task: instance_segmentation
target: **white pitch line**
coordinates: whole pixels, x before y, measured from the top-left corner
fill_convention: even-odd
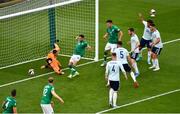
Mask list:
[[[28,78],[16,81],[4,84],[0,85],[0,88],[11,85],[23,82],[34,79],[48,75],[52,74],[55,72],[51,72],[43,74]],[[103,60],[104,59],[100,59],[97,61],[93,61],[85,63],[78,65],[76,66],[79,67],[84,66],[90,64],[98,62]],[[163,43],[164,44],[172,43],[173,42],[180,41],[180,38],[177,39],[168,41]],[[68,69],[70,68],[64,68],[63,71],[67,70]]]
[[[111,111],[117,109],[118,109],[132,105],[146,101],[154,99],[160,97],[171,94],[177,92],[179,92],[180,90],[180,89],[175,89],[177,90],[174,90],[160,94],[154,96],[139,100],[129,103],[119,106],[118,106],[114,108],[112,108],[98,112],[95,114],[100,114]]]

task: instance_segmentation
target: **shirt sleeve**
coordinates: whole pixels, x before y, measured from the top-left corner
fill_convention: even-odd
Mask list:
[[[16,107],[17,106],[16,101],[13,105],[13,107]]]
[[[116,25],[115,30],[117,32],[121,31],[120,28],[119,29]]]
[[[54,91],[55,89],[56,88],[52,87],[51,91]]]
[[[126,49],[126,55],[129,56],[129,53]]]
[[[86,43],[85,41],[84,47],[87,47],[88,45],[87,41]]]
[[[145,25],[143,26],[147,26],[147,22],[143,20],[142,23]]]
[[[160,38],[160,33],[158,31],[156,34],[156,38]]]

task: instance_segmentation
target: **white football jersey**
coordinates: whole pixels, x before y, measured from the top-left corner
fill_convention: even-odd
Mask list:
[[[114,52],[116,53],[117,59],[119,61],[123,64],[128,64],[127,57],[129,56],[129,52],[127,51],[128,50],[122,47],[118,47],[120,48],[116,48]]]
[[[109,61],[106,66],[106,73],[108,76],[108,80],[113,81],[120,81],[120,70],[123,72],[125,72],[124,68],[121,63],[120,61],[116,61],[112,60],[113,61]]]
[[[139,48],[136,48],[138,42],[139,43],[139,40],[136,34],[135,34],[131,36],[131,51],[134,51],[135,53],[139,53]],[[135,48],[136,48],[136,49]]]
[[[143,21],[144,27],[144,32],[142,37],[146,40],[151,40],[152,38],[152,33],[150,29],[147,25],[147,22],[145,21]]]
[[[163,46],[163,45],[160,34],[158,30],[155,30],[152,34],[152,39],[154,43],[157,39],[158,38],[160,38],[160,42],[155,45],[155,47],[160,48],[164,47]]]

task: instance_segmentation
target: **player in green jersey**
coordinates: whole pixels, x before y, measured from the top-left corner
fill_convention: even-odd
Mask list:
[[[104,61],[101,65],[101,66],[105,66],[107,62],[107,58],[108,52],[109,51],[112,53],[117,47],[117,42],[122,40],[123,32],[119,29],[121,28],[118,28],[115,24],[114,26],[112,20],[108,20],[106,21],[107,27],[107,28],[106,32],[104,36],[104,39],[107,39],[108,37],[108,42],[105,47],[104,56]]]
[[[9,113],[13,114],[17,114],[16,100],[15,97],[16,99],[16,91],[14,88],[11,92],[11,96],[6,98],[5,102],[4,100],[2,107],[3,109],[3,114],[9,114]]]
[[[80,35],[76,37],[77,43],[75,47],[74,52],[69,61],[69,64],[68,65],[70,69],[70,73],[71,72],[69,76],[67,77],[70,78],[74,77],[78,75],[79,75],[79,74],[76,69],[76,66],[79,61],[80,61],[81,57],[83,57],[85,53],[85,51],[86,47],[89,51],[91,49],[91,45],[90,47],[89,45],[85,40],[85,39],[84,35]]]
[[[53,114],[54,113],[53,108],[54,103],[52,101],[52,96],[54,96],[56,98],[63,104],[64,102],[62,98],[56,94],[53,84],[54,80],[53,77],[49,77],[48,80],[49,83],[44,87],[43,91],[43,95],[41,99],[41,107],[43,111],[44,114]]]

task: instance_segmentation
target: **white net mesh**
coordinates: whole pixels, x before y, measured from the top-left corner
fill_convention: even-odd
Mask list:
[[[50,50],[50,37],[49,24],[48,9],[42,10],[25,14],[22,13],[21,15],[15,17],[11,17],[4,19],[0,19],[0,32],[1,30],[0,39],[0,68],[10,65],[20,63],[22,62],[40,58],[45,57]],[[92,52],[87,52],[85,57],[90,58],[94,58],[95,56],[95,0],[82,0],[82,1],[74,3],[63,5],[65,6],[56,6],[56,25],[57,39],[60,39],[60,46],[62,50],[61,54],[66,55],[72,55],[75,44],[76,43],[74,37],[80,34],[84,34],[88,42],[93,48]],[[1,8],[0,13],[0,17],[10,15],[10,14],[22,12],[36,8],[47,6],[49,6],[51,3],[47,0],[30,0],[11,6],[5,8]],[[52,4],[56,4],[65,2],[74,0],[52,0]]]

